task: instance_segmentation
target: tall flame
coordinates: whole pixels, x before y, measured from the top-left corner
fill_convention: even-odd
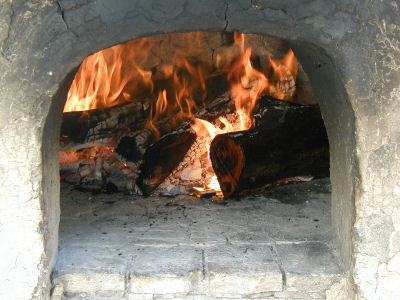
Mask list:
[[[160,92],[159,93],[153,114],[153,107],[150,108],[150,113],[149,118],[147,121],[146,126],[152,128],[155,135],[156,140],[160,137],[159,131],[155,124],[160,118],[162,114],[166,111],[168,105],[167,98],[166,90],[164,90]]]
[[[257,103],[257,100],[268,85],[268,80],[265,75],[253,68],[250,58],[251,58],[251,49],[246,49],[239,59],[234,64],[231,70],[228,74],[228,79],[231,84],[230,91],[231,89],[231,96],[235,104],[235,107],[240,119],[240,130],[245,130],[250,128],[252,124],[251,114]]]
[[[149,49],[151,49],[152,45],[150,40],[140,39],[103,50],[87,57],[82,63],[70,87],[64,108],[64,112],[75,111],[82,111],[97,108],[111,107],[131,100],[132,95],[127,91],[133,91],[138,92],[140,89],[149,90],[153,89],[152,73],[143,69],[139,64],[144,65],[148,58]]]
[[[242,54],[233,62],[230,70],[227,75],[227,78],[230,83],[230,90],[232,99],[235,105],[236,113],[239,117],[233,122],[229,122],[226,118],[220,117],[219,122],[223,124],[223,128],[219,128],[207,121],[200,119],[194,118],[193,123],[191,126],[198,136],[207,138],[207,148],[208,156],[211,143],[215,136],[219,134],[250,129],[252,126],[252,112],[256,105],[258,99],[262,93],[267,92],[282,100],[287,100],[293,97],[295,85],[294,84],[297,73],[297,60],[291,49],[282,60],[275,60],[269,59],[271,67],[273,70],[273,81],[276,85],[269,85],[269,81],[265,75],[253,67],[251,61],[252,52],[250,48],[245,48],[245,39],[243,34],[235,34],[235,42],[241,50]],[[208,185],[210,189],[220,190],[219,184],[216,184],[216,176],[214,175]]]

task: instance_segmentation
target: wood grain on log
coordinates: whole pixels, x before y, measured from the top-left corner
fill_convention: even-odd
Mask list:
[[[196,139],[196,135],[190,127],[191,120],[187,120],[175,128],[168,134],[162,137],[158,141],[146,148],[139,172],[139,176],[136,183],[138,187],[142,190],[143,194],[148,195],[170,175],[182,160],[189,149]],[[230,98],[230,93],[228,92],[216,99],[205,108],[201,109],[195,116],[196,117],[205,119],[211,122],[215,121],[220,116],[225,115],[233,111],[234,107]]]
[[[142,128],[138,128],[134,131],[128,132],[120,136],[114,151],[130,164],[137,165],[142,160],[147,148],[161,137],[172,132],[178,128],[181,130],[190,130],[189,122],[185,122],[185,118],[180,115],[180,107],[176,104],[172,111],[153,123],[153,127],[148,126]],[[206,108],[201,106],[202,99],[198,95],[196,102],[201,109],[194,116],[205,118],[214,119],[214,114],[220,115],[225,110],[234,108],[227,103],[230,102],[229,93],[225,92],[228,88],[225,76],[216,76],[211,80],[207,80],[206,84],[208,92],[204,100]],[[178,92],[174,89],[173,82],[164,82],[164,87],[168,90],[167,95],[174,95]],[[167,99],[172,102],[176,99]],[[153,128],[157,128],[157,133]],[[183,126],[179,125],[183,122]]]
[[[61,137],[60,150],[64,151],[81,149],[96,146],[114,146],[119,136],[123,132],[138,128],[143,128],[148,117],[150,101],[147,99],[141,101],[103,109],[95,109],[88,111],[80,111],[64,113],[61,128]]]
[[[134,132],[122,135],[116,145],[115,152],[129,164],[139,164],[143,158],[148,147],[154,143],[156,147],[157,142],[155,138],[155,134],[152,128],[146,128]],[[231,101],[229,92],[228,91],[210,103],[206,108],[202,108],[195,116],[196,117],[205,119],[209,121],[213,121],[220,116],[233,111],[234,107]],[[155,124],[159,131],[162,139],[164,135],[178,135],[184,132],[192,132],[190,125],[191,119],[185,121],[177,126],[175,122],[170,121],[171,117],[160,120],[160,121]]]
[[[263,96],[259,101],[259,105],[255,114],[255,127],[250,130],[217,135],[212,142],[210,150],[210,156],[214,170],[217,176],[225,198],[252,191],[281,179],[301,175],[311,175],[315,177],[329,176],[329,145],[327,136],[318,105],[308,105],[304,106],[280,101]]]
[[[140,189],[144,195],[149,195],[175,168],[183,158],[188,150],[196,139],[196,134],[189,132],[182,132],[179,134],[173,134],[167,135],[148,148],[144,156],[144,162],[140,170],[140,176],[136,179],[136,184]]]

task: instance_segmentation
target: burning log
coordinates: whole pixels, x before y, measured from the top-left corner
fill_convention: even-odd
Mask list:
[[[143,158],[143,162],[140,167],[139,174],[136,183],[144,195],[148,195],[170,175],[183,159],[185,155],[196,139],[196,135],[190,127],[191,120],[187,120],[172,130],[169,134],[165,135],[153,144],[146,148]],[[234,107],[230,97],[230,93],[227,92],[220,97],[216,99],[205,108],[201,109],[195,116],[211,121],[216,120],[219,116],[224,115],[233,111]],[[115,151],[118,152],[118,148],[122,144],[119,144]],[[124,157],[128,162],[128,157]]]
[[[171,134],[167,135],[148,148],[144,156],[144,162],[140,169],[140,174],[136,181],[136,184],[140,189],[144,195],[149,195],[176,167],[181,161],[197,137],[194,133],[184,131],[176,134]]]
[[[60,153],[69,158],[73,156],[68,150],[92,149],[97,146],[116,147],[114,154],[130,164],[130,170],[137,170],[144,160],[145,162],[142,168],[143,180],[143,191],[147,192],[146,183],[149,182],[145,178],[150,170],[153,162],[161,168],[153,172],[161,172],[155,185],[151,182],[152,190],[159,184],[158,180],[162,180],[171,173],[194,141],[195,137],[189,126],[190,120],[182,123],[178,126],[168,119],[162,119],[154,124],[162,136],[161,140],[157,141],[152,128],[146,127],[149,111],[149,100],[103,109],[95,109],[88,111],[64,113],[62,127]],[[201,109],[197,114],[210,119],[234,108],[230,102],[229,92],[216,99],[206,108]],[[80,183],[84,177],[79,170],[79,163],[65,161],[66,166],[62,168],[71,172],[65,173],[64,178]],[[165,159],[150,156],[155,151],[161,151],[169,158]],[[182,155],[178,149],[177,152],[167,150],[170,143],[181,149]],[[135,179],[129,173],[125,180],[127,181]],[[90,172],[88,179],[93,172]],[[90,166],[94,165],[91,161]]]
[[[135,165],[139,165],[144,156],[147,149],[150,145],[154,143],[160,138],[167,134],[172,133],[177,130],[182,131],[188,131],[190,128],[189,123],[185,123],[180,127],[180,123],[186,119],[179,117],[181,109],[178,105],[177,108],[158,120],[151,126],[139,128],[135,131],[129,132],[122,134],[117,142],[117,146],[114,151],[130,164]],[[222,111],[233,110],[233,105],[227,105],[230,100],[230,94],[225,92],[227,87],[225,76],[216,76],[211,80],[206,81],[207,88],[211,90],[208,94],[205,100],[206,104],[206,108],[202,107],[196,115],[206,118],[214,119],[216,114],[220,115]],[[170,93],[175,94],[176,92]]]
[[[192,145],[182,160],[166,179],[154,190],[154,193],[165,195],[187,194],[187,193],[192,191],[194,187],[206,187],[211,182],[212,178],[215,174],[212,168],[211,162],[209,159],[207,148],[208,141],[204,138],[197,136],[196,140]]]
[[[143,128],[148,116],[150,101],[147,99],[142,101],[101,109],[93,109],[89,111],[79,111],[67,112],[63,114],[63,119],[61,127],[61,133],[60,150],[64,151],[81,149],[96,146],[115,146],[117,139],[122,133],[139,128]]]
[[[136,165],[140,163],[144,156],[147,148],[152,144],[157,141],[159,136],[163,136],[168,133],[176,127],[175,123],[170,120],[169,118],[165,118],[155,123],[154,127],[157,128],[157,132],[151,127],[146,127],[135,132],[123,134],[118,141],[115,150],[115,152],[119,155],[125,160],[131,164]]]
[[[256,190],[284,178],[302,175],[311,175],[315,177],[329,176],[329,144],[321,114],[317,105],[308,105],[304,106],[272,99],[268,97],[262,97],[254,116],[255,120],[255,128],[248,130],[217,135],[211,143],[210,156],[214,170],[225,198]]]

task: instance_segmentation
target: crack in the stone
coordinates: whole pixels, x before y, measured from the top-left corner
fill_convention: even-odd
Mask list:
[[[133,265],[133,261],[134,259],[132,254],[128,259],[126,265],[126,270],[124,276],[124,296],[128,296],[130,292],[130,288],[131,276],[131,269]]]
[[[229,0],[226,0],[225,3],[226,4],[225,9],[224,15],[225,25],[223,31],[224,32],[226,32],[229,24],[228,15],[229,4]]]
[[[62,20],[66,27],[67,31],[71,32],[75,37],[79,37],[79,35],[77,33],[72,30],[71,29],[68,23],[65,18],[65,14],[63,9],[60,3],[58,2],[60,1],[56,1],[56,5],[58,6],[58,11],[61,16]]]
[[[375,295],[378,295],[378,291],[379,279],[379,274],[378,272],[380,271],[378,271],[381,264],[380,265],[379,263],[378,268],[375,274],[375,284],[374,282],[375,288]]]
[[[232,245],[232,244],[228,237],[224,235],[226,233],[223,232],[222,234],[226,241],[227,246],[228,245]]]
[[[12,62],[5,54],[1,48],[0,50],[0,54],[2,58],[3,59],[7,62],[3,62],[6,64],[8,63],[11,64]]]
[[[207,274],[207,272],[205,264],[205,253],[204,249],[201,250],[202,260],[202,271],[203,279],[205,279]]]
[[[251,0],[251,7],[257,10],[261,10],[260,11],[267,9],[278,12],[281,12],[288,17],[293,21],[295,21],[295,18],[288,13],[286,9],[282,8],[264,7],[263,7],[258,4],[253,0]]]
[[[275,246],[271,245],[269,247],[274,257],[282,276],[282,290],[285,291],[287,283],[286,284],[287,279],[286,277],[286,273],[283,267],[283,264],[276,250]]]

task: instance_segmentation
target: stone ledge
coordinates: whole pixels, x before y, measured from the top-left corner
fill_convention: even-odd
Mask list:
[[[342,277],[332,249],[325,242],[331,238],[329,225],[330,207],[329,180],[318,180],[304,185],[280,187],[264,196],[243,198],[239,201],[230,201],[224,204],[184,197],[177,199],[151,197],[145,198],[120,195],[90,195],[70,190],[64,190],[68,195],[63,198],[63,214],[60,229],[60,248],[58,260],[53,274],[54,284],[62,285],[65,295],[72,296],[102,297],[109,296],[138,300],[163,299],[323,299],[328,288]]]
[[[285,272],[286,282],[286,287],[287,291],[292,292],[316,293],[321,297],[325,297],[325,291],[331,287],[336,282],[340,280],[342,276],[342,272],[337,264],[333,255],[326,244],[319,242],[305,242],[307,243],[283,244],[276,245],[276,250]]]
[[[205,261],[207,268],[209,284],[209,294],[213,296],[224,297],[227,295],[246,295],[276,291],[282,291],[283,286],[282,275],[274,256],[269,247],[261,246],[230,246],[226,245],[225,247],[214,248],[205,250]]]
[[[150,293],[151,294],[164,294],[187,293],[195,291],[203,279],[202,268],[202,250],[191,247],[179,246],[181,247],[140,247],[134,249],[131,269],[130,282],[130,292],[142,294]]]
[[[76,295],[88,297],[98,296],[117,297],[123,297],[125,290],[125,279],[124,275],[118,274],[97,273],[93,273],[81,274],[74,273],[62,275],[53,280],[54,284],[63,286],[64,294],[73,296]]]

